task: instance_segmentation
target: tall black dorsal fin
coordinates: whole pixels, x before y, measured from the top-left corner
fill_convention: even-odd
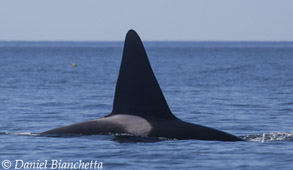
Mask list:
[[[147,116],[167,118],[173,118],[175,117],[171,112],[165,99],[158,83],[153,72],[145,50],[140,38],[137,33],[133,30],[129,30],[126,36],[125,40],[123,53],[118,80],[117,81],[114,101],[113,108],[111,115],[120,114],[127,114],[143,116]]]

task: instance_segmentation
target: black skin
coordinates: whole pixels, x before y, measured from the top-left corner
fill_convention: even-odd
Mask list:
[[[151,119],[150,121],[153,127],[153,128],[149,136],[154,137],[165,137],[171,139],[185,140],[190,139],[201,140],[222,141],[243,141],[243,139],[225,132],[221,131],[211,128],[199,125],[186,122],[179,119],[163,119],[165,120],[159,119]]]
[[[240,138],[222,131],[207,127],[191,123],[185,122],[177,118],[165,119],[161,118],[149,117],[144,117],[144,119],[148,121],[151,125],[152,129],[148,136],[142,136],[145,137],[162,137],[170,139],[186,140],[189,139],[201,140],[222,141],[244,141]],[[80,135],[88,135],[111,134],[129,134],[125,127],[114,122],[105,121],[97,119],[92,121],[87,121],[71,125],[59,128],[54,129],[41,133],[41,135],[57,134]]]
[[[112,113],[106,117],[111,119],[98,119],[79,123],[51,130],[41,133],[42,135],[53,134],[71,134],[86,135],[107,134],[128,133],[132,136],[131,131],[142,136],[145,135],[144,130],[151,129],[147,133],[147,137],[163,137],[173,139],[186,139],[207,140],[230,141],[244,141],[240,138],[235,136],[218,130],[203,126],[185,122],[179,119],[171,112],[153,72],[145,50],[143,46],[142,42],[137,34],[134,30],[129,30],[126,36],[118,80],[117,81]],[[121,115],[121,114],[137,116],[144,119],[147,125],[140,126],[140,119],[128,117],[125,119],[113,120],[110,116]],[[136,129],[143,128],[137,133]]]

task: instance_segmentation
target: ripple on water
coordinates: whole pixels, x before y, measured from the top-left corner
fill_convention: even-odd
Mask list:
[[[248,141],[257,142],[265,142],[282,141],[293,141],[293,132],[270,132],[268,133],[267,133],[251,135],[242,136],[242,138]]]

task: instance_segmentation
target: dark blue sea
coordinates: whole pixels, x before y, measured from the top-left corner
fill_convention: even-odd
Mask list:
[[[153,140],[115,136],[100,135],[88,136],[60,136],[50,137],[38,136],[38,133],[58,127],[104,116],[111,112],[115,87],[120,65],[123,48],[123,42],[0,42],[0,169],[8,168],[10,160],[10,169],[21,168],[21,162],[15,167],[16,161],[20,159],[24,162],[43,162],[47,160],[49,170],[53,159],[59,162],[87,162],[94,161],[103,162],[102,169],[126,169],[130,170],[145,169],[204,169],[211,170],[215,169],[264,170],[273,169],[292,170],[293,166],[293,42],[145,42],[145,47],[155,74],[171,109],[174,114],[182,120],[219,129],[243,138],[248,141],[241,142],[202,141],[194,140]]]

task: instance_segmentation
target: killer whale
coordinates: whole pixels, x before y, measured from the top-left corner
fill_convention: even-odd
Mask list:
[[[108,115],[104,117],[75,124],[53,129],[44,132],[40,135],[61,134],[93,135],[98,134],[126,134],[143,137],[163,137],[173,139],[215,140],[222,141],[242,141],[242,139],[222,131],[207,127],[182,121],[173,114],[170,109],[153,72],[145,50],[141,40],[137,33],[133,30],[129,30],[125,39],[123,52],[118,79],[116,85],[115,93],[112,112]]]

